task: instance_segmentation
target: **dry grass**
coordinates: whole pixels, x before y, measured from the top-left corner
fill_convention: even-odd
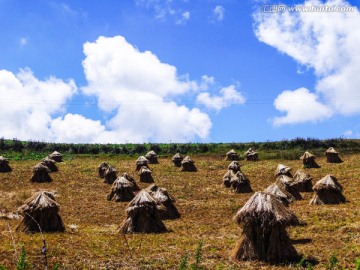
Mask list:
[[[127,171],[136,179],[140,187],[145,188],[148,184],[139,182],[139,177],[135,172],[135,160],[115,157],[103,157],[85,158],[78,156],[63,163],[57,163],[59,171],[51,174],[53,183],[29,183],[35,161],[11,161],[12,172],[0,175],[0,210],[15,211],[32,193],[41,189],[57,190],[56,200],[60,205],[60,214],[66,226],[66,233],[46,234],[49,264],[59,262],[68,269],[178,269],[183,256],[189,252],[191,261],[201,238],[204,240],[201,265],[208,269],[216,269],[219,265],[226,269],[268,269],[294,269],[294,266],[273,266],[258,262],[234,262],[229,259],[231,250],[235,247],[241,232],[238,226],[232,219],[237,210],[244,204],[253,193],[238,194],[222,186],[222,179],[229,163],[220,157],[202,156],[193,155],[192,159],[196,162],[197,172],[182,172],[174,166],[170,158],[158,158],[160,164],[150,164],[153,178],[158,186],[166,188],[170,194],[177,198],[176,206],[182,216],[177,220],[168,220],[164,222],[170,232],[162,234],[135,235],[126,235],[126,239],[116,232],[118,227],[125,217],[126,202],[107,201],[106,197],[111,187],[98,177],[97,167],[104,160],[116,168],[119,175]],[[302,193],[304,200],[294,202],[290,205],[299,219],[306,222],[308,226],[290,228],[289,233],[298,252],[307,256],[313,256],[320,262],[314,269],[324,269],[330,255],[335,253],[339,259],[342,266],[353,268],[355,259],[360,256],[360,199],[358,192],[360,185],[360,155],[343,156],[344,162],[340,164],[327,164],[325,158],[318,158],[317,163],[323,167],[316,169],[305,169],[313,178],[313,183],[330,173],[335,175],[344,189],[343,193],[348,201],[346,204],[334,205],[310,206],[309,203],[312,193]],[[42,244],[41,235],[14,232],[19,220],[4,220],[0,221],[0,263],[11,269],[15,268],[13,237],[19,251],[20,243],[24,244],[30,262],[38,269],[43,269],[40,251]],[[278,162],[293,167],[293,172],[302,167],[301,160],[266,160],[255,162],[241,161],[243,173],[249,178],[253,191],[261,191],[275,180],[274,172]]]

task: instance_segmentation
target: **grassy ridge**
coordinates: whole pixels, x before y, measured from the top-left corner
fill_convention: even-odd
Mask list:
[[[152,143],[136,144],[76,144],[54,143],[48,143],[36,141],[20,141],[16,139],[7,140],[0,138],[0,152],[4,155],[6,152],[6,157],[13,160],[30,159],[39,159],[50,152],[57,150],[64,155],[72,156],[78,154],[99,155],[97,154],[132,156],[133,155],[142,155],[153,149],[159,155],[172,155],[177,152],[184,154],[214,154],[223,155],[231,149],[235,149],[240,155],[250,147],[255,148],[259,153],[260,159],[276,159],[280,158],[291,159],[298,159],[305,150],[310,150],[316,155],[322,155],[325,150],[330,147],[335,147],[337,150],[347,154],[360,152],[360,140],[348,140],[340,138],[334,139],[321,140],[310,138],[298,138],[291,140],[286,140],[270,142],[226,143],[166,143],[156,144]]]

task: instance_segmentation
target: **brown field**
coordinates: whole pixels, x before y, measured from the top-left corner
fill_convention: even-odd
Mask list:
[[[29,182],[32,172],[32,167],[38,161],[10,161],[13,172],[0,174],[0,211],[14,212],[32,193],[41,189],[56,190],[61,215],[66,227],[66,233],[45,234],[48,251],[48,259],[50,267],[59,261],[66,269],[179,269],[180,261],[185,254],[189,254],[189,263],[194,263],[194,256],[200,240],[204,241],[202,253],[201,266],[207,269],[273,269],[295,269],[295,265],[273,266],[258,262],[238,262],[230,260],[230,254],[242,231],[232,219],[237,210],[247,201],[251,194],[236,194],[222,186],[222,179],[229,163],[219,156],[192,156],[198,169],[196,173],[182,172],[172,164],[171,157],[159,157],[160,164],[149,165],[157,185],[168,189],[169,193],[177,198],[176,206],[183,217],[177,220],[163,221],[170,232],[162,234],[136,234],[123,236],[117,233],[118,226],[125,218],[124,210],[127,203],[108,202],[105,198],[111,187],[97,177],[97,166],[104,160],[117,169],[119,175],[124,172],[131,173],[137,181],[139,177],[134,171],[136,158],[130,159],[109,156],[89,157],[76,156],[57,164],[59,171],[51,174],[54,182],[33,184]],[[325,269],[331,254],[335,254],[343,267],[354,269],[355,259],[360,257],[360,198],[359,194],[360,182],[360,154],[343,156],[344,163],[339,164],[327,164],[324,157],[316,159],[321,168],[307,170],[313,178],[313,183],[330,173],[336,176],[344,188],[343,192],[348,202],[340,205],[310,206],[309,203],[312,193],[302,193],[304,199],[289,205],[299,218],[306,222],[307,226],[288,228],[289,233],[298,252],[306,257],[315,257],[319,262],[313,269]],[[0,263],[6,266],[10,269],[14,269],[22,243],[26,249],[28,261],[37,269],[43,269],[43,258],[40,252],[43,237],[39,234],[27,234],[14,231],[20,220],[0,219]],[[289,165],[293,172],[302,167],[301,160],[265,160],[253,163],[242,161],[242,170],[250,180],[253,190],[261,191],[275,180],[274,172],[278,163]],[[143,188],[148,184],[138,183]]]

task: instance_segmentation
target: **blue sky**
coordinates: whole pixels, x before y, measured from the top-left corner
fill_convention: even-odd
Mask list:
[[[0,0],[0,137],[57,142],[105,143],[146,142],[229,142],[272,141],[299,137],[326,138],[360,138],[360,31],[360,0],[345,1],[341,0],[276,1],[256,0],[166,0],[90,1]],[[313,8],[312,12],[306,12],[305,8]],[[291,11],[295,6],[299,10]]]

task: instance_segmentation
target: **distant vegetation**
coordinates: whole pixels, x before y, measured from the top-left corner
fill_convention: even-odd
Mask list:
[[[223,155],[231,149],[237,150],[240,155],[250,147],[252,147],[259,152],[260,159],[298,159],[304,150],[310,150],[316,155],[323,155],[323,151],[330,147],[336,148],[339,152],[348,154],[355,153],[360,151],[360,140],[350,140],[341,138],[337,138],[322,140],[311,138],[298,138],[290,140],[240,143],[161,143],[125,144],[86,144],[50,143],[38,141],[21,141],[15,138],[11,140],[0,138],[0,150],[2,153],[6,152],[9,159],[38,159],[55,150],[60,152],[64,155],[81,154],[96,155],[100,154],[121,155],[137,155],[144,154],[152,149],[159,155],[172,155],[178,152],[182,154],[214,154]]]

